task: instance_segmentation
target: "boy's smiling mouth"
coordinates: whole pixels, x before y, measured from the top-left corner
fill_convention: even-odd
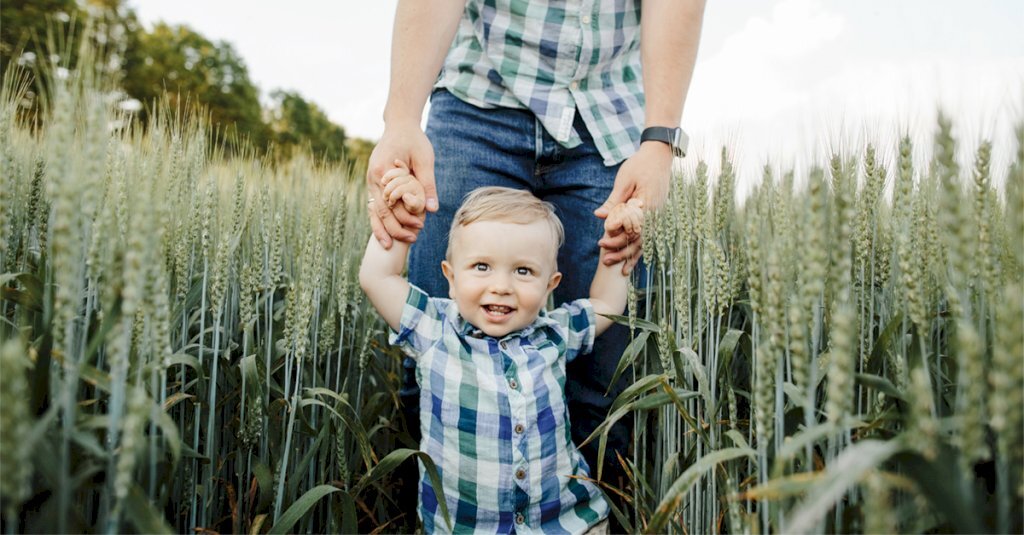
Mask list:
[[[488,316],[497,317],[503,317],[508,315],[515,311],[515,308],[510,306],[504,305],[488,304],[490,305],[483,305],[482,307]]]

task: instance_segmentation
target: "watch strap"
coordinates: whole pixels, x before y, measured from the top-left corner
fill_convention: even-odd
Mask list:
[[[673,150],[674,157],[684,157],[688,143],[688,137],[681,128],[659,127],[658,126],[645,128],[642,132],[641,137],[641,143],[648,141],[658,141],[668,144]]]

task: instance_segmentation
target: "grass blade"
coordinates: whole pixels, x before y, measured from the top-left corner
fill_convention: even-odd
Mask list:
[[[747,448],[725,448],[705,456],[685,470],[672,484],[657,507],[655,513],[647,527],[644,533],[662,533],[666,531],[664,528],[671,516],[678,508],[688,491],[705,473],[721,463],[744,456],[753,458],[756,454],[754,450]]]
[[[865,440],[849,446],[835,459],[830,463],[819,483],[809,489],[807,498],[795,508],[791,516],[792,520],[787,529],[794,533],[810,533],[831,509],[845,494],[849,488],[857,484],[865,473],[879,466],[895,454],[903,450],[904,446],[901,440],[880,441],[876,440]]]
[[[362,478],[353,490],[357,494],[363,489],[384,477],[395,469],[411,456],[416,456],[423,463],[434,490],[440,497],[438,502],[449,528],[453,527],[443,493],[440,477],[433,460],[424,451],[403,448],[394,450],[386,456]]]
[[[324,497],[335,492],[340,492],[340,489],[331,485],[320,485],[308,491],[291,505],[281,516],[277,523],[270,529],[269,533],[273,535],[283,535],[291,532],[291,529],[298,520],[314,505]]]

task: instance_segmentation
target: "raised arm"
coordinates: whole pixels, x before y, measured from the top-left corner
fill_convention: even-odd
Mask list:
[[[360,285],[374,307],[392,329],[398,330],[410,286],[407,280],[402,274],[404,269],[410,244],[396,241],[390,249],[385,249],[372,235],[369,239],[360,269],[359,276]]]
[[[392,40],[390,85],[384,113],[385,129],[368,162],[367,177],[368,194],[375,199],[369,210],[373,234],[385,248],[391,247],[392,239],[407,242],[414,241],[422,222],[423,214],[411,214],[401,206],[390,207],[381,201],[379,180],[390,169],[395,160],[405,161],[426,189],[426,207],[428,211],[437,211],[437,200],[433,167],[433,148],[420,126],[425,103],[441,69],[444,58],[452,42],[465,4],[465,0],[400,0],[397,7]]]
[[[374,236],[370,236],[360,269],[359,277],[361,286],[375,308],[392,329],[398,330],[402,314],[409,290],[409,283],[402,275],[410,245],[400,241],[389,249],[385,249]],[[409,174],[409,170],[401,161],[395,161],[395,168],[385,173],[382,179],[383,188],[381,202],[390,207],[404,207],[409,213],[422,213],[425,197],[423,186],[416,178]]]
[[[621,315],[626,308],[628,295],[628,275],[623,275],[621,262],[609,265],[599,262],[590,290],[590,299],[594,309],[596,322],[596,335],[600,335],[612,325],[613,321],[602,315]],[[602,258],[607,254],[607,250],[601,249]]]

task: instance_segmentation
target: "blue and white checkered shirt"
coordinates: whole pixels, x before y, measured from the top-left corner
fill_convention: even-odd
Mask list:
[[[421,388],[421,448],[434,460],[439,471],[446,503],[456,532],[529,533],[581,533],[607,517],[609,508],[601,491],[588,478],[588,465],[571,440],[568,408],[564,392],[566,361],[592,349],[596,330],[591,302],[583,298],[540,315],[531,326],[498,339],[485,335],[462,318],[452,300],[431,297],[412,285],[397,332],[392,331],[389,341],[417,360],[416,376]],[[448,530],[438,504],[439,497],[420,463],[419,512],[427,534]]]
[[[462,100],[483,108],[503,107],[531,109],[552,137],[568,148],[581,144],[580,136],[572,129],[574,114],[578,111],[607,166],[620,162],[636,152],[644,120],[644,101],[640,57],[640,1],[634,0],[469,0],[436,86],[445,88]]]

